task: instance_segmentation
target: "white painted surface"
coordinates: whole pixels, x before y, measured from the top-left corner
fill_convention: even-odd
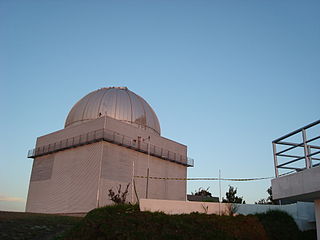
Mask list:
[[[227,214],[229,209],[230,204],[224,203],[197,202],[185,201],[155,200],[157,199],[140,199],[140,211],[148,211],[155,212],[159,211],[168,214],[188,214],[194,212],[204,213],[211,214]],[[265,212],[269,210],[279,210],[284,211],[291,215],[297,223],[298,227],[302,230],[314,229],[314,224],[315,220],[313,203],[305,203],[299,202],[295,204],[285,205],[269,205],[247,204],[237,204],[238,208],[236,213],[246,215],[250,214],[261,213]]]
[[[303,170],[303,171],[279,177],[272,180],[272,188],[273,198],[277,200],[278,199],[283,199],[303,201],[313,201],[316,199],[320,199],[320,166],[312,168]]]
[[[86,212],[96,207],[96,198],[98,186],[98,179],[99,161],[101,158],[101,143],[97,143],[79,147],[69,150],[61,151],[50,155],[54,157],[54,160],[51,177],[45,180],[41,180],[36,179],[34,175],[38,173],[33,166],[26,207],[26,212],[55,213],[63,213]],[[44,156],[34,159],[35,162],[40,162],[47,156]],[[34,177],[36,180],[32,180]]]
[[[168,200],[146,199],[140,199],[139,203],[141,212],[142,211],[158,212],[163,212],[167,214],[188,214],[194,212],[213,214],[219,214],[219,203],[202,202],[180,201]],[[221,203],[220,207],[221,205],[220,213],[226,213],[228,209],[227,208],[227,204],[223,204]]]
[[[132,180],[133,162],[135,167],[134,171],[136,175],[146,176],[148,155],[128,148],[107,142],[98,142],[61,151],[40,157],[36,157],[30,181],[26,210],[28,212],[53,213],[70,213],[87,212],[98,206],[103,206],[111,203],[108,196],[108,190],[111,188],[116,189],[121,184],[123,189]],[[36,147],[46,145],[89,132],[105,128],[136,139],[140,136],[142,140],[147,139],[150,135],[150,143],[179,154],[187,156],[187,146],[178,143],[129,124],[124,123],[114,119],[107,117],[98,119],[64,129],[38,138]],[[155,180],[149,179],[149,197],[159,199],[185,200],[186,196],[186,181]],[[179,164],[155,157],[150,156],[150,176],[163,177],[174,177],[185,178],[187,175],[187,167]],[[145,197],[146,187],[146,179],[141,178],[136,180],[136,187],[139,199]],[[127,200],[132,201],[131,196],[134,196],[133,202],[137,201],[130,186]]]

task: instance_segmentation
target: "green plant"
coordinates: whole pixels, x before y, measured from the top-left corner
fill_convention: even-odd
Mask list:
[[[229,216],[233,216],[237,213],[238,209],[238,205],[234,203],[227,203],[227,209],[225,213],[225,214]]]
[[[273,201],[272,190],[272,186],[271,186],[265,191],[267,192],[269,196],[265,199],[264,198],[260,199],[257,203],[256,201],[255,204],[259,204],[278,205],[278,201],[274,200]]]
[[[204,204],[205,203],[201,204],[202,207],[205,213],[208,214],[209,206]]]
[[[271,210],[267,212],[259,214],[255,214],[255,216],[257,216],[264,227],[268,235],[269,239],[274,240],[296,240],[300,239],[299,236],[300,232],[293,218],[287,213],[282,211],[276,210]]]
[[[212,197],[212,193],[209,192],[209,187],[205,189],[204,189],[200,187],[199,189],[195,191],[195,193],[192,192],[191,194],[197,196],[205,196]]]
[[[241,203],[239,204],[243,203],[244,205],[245,201],[243,199],[243,197],[240,197],[236,196],[237,192],[237,188],[233,188],[235,187],[229,185],[229,189],[227,193],[226,191],[226,199],[223,198],[222,202],[225,203]]]
[[[72,230],[65,235],[64,240],[89,240],[94,239],[117,240],[133,239],[142,240],[147,239],[160,240],[164,239],[183,240],[200,240],[204,239],[227,240],[267,240],[266,234],[262,225],[256,216],[222,216],[211,214],[196,213],[176,215],[167,215],[161,212],[141,212],[137,206],[125,204],[118,204],[92,210],[77,227]]]
[[[110,189],[109,190],[108,197],[109,195],[110,201],[111,199],[114,203],[119,204],[124,204],[126,202],[126,198],[128,193],[128,190],[130,183],[128,183],[124,192],[121,192],[121,185],[120,183],[118,189],[115,193],[112,188]]]

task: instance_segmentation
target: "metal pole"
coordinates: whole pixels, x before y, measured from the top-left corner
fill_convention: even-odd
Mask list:
[[[102,146],[101,153],[99,167],[98,183],[97,195],[96,198],[97,196],[96,202],[97,200],[96,204],[98,205],[96,205],[99,209],[100,205],[100,193],[101,181],[102,169],[102,165],[103,155],[104,145],[102,144],[100,145]]]
[[[135,175],[134,166],[134,161],[132,161],[132,173],[131,188],[131,201],[133,205],[134,201],[134,194],[133,196],[134,188],[134,173]]]
[[[310,155],[311,153],[311,147],[309,146],[307,146],[308,154],[310,165],[310,167],[313,167],[312,158]]]
[[[150,157],[150,135],[148,138],[148,151],[147,166],[147,176],[146,191],[146,199],[148,199],[148,195],[149,181],[149,175],[150,169],[149,171]]]
[[[98,207],[100,207],[100,190],[102,170],[102,164],[104,148],[104,144],[102,142],[101,147],[102,145],[100,160],[99,167],[98,184],[97,194],[96,199],[97,197],[96,202],[97,200],[96,205]],[[106,116],[105,118],[104,125],[104,130],[106,126]]]
[[[219,215],[221,215],[221,171],[219,168]]]
[[[275,171],[275,176],[277,177],[279,176],[278,165],[277,157],[276,153],[277,155],[276,147],[276,143],[273,142],[272,144],[273,148],[274,165]]]
[[[310,169],[310,163],[308,150],[307,141],[306,130],[304,129],[302,129],[302,134],[304,146],[305,162],[307,170],[309,167]]]

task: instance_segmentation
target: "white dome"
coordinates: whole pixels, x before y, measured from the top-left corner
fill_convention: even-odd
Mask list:
[[[64,128],[72,126],[101,117],[106,116],[146,129],[147,128],[152,130],[160,135],[160,126],[159,121],[155,113],[148,103],[142,98],[125,87],[112,87],[108,88],[103,88],[90,93],[78,101],[72,108],[67,117]]]

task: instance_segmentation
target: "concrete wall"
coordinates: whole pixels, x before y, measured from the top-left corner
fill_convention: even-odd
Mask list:
[[[36,158],[34,161],[31,176],[27,201],[26,208],[26,212],[53,213],[61,213],[86,212],[96,207],[99,170],[102,148],[102,143],[96,143],[52,154]],[[48,164],[48,159],[54,163]],[[47,166],[50,165],[50,170]]]
[[[98,118],[98,119],[88,122],[83,123],[83,124],[70,127],[63,129],[38,137],[36,143],[36,147],[39,147],[63,140],[68,138],[77,136],[86,133],[104,128],[104,118]]]
[[[320,200],[316,200],[314,201],[315,207],[315,211],[316,223],[317,235],[317,239],[320,239]]]
[[[127,200],[133,203],[137,201],[132,184],[132,179],[133,175],[140,176],[146,176],[147,172],[147,162],[148,156],[145,154],[106,142],[102,142],[104,147],[101,174],[101,186],[100,184],[101,193],[99,200],[99,205],[101,206],[113,203],[108,199],[108,190],[112,188],[112,189],[116,190],[121,183],[123,189],[130,182],[129,192],[127,198]],[[168,199],[185,200],[186,196],[186,181],[157,180],[149,179],[149,197],[155,199]],[[187,176],[187,169],[185,166],[167,161],[162,159],[150,156],[150,161],[149,165],[150,172],[150,176],[173,177],[177,176],[182,178]],[[135,181],[137,194],[139,198],[146,198],[146,178],[136,178]]]
[[[309,202],[296,202],[298,203],[283,205],[271,205],[249,204],[239,204],[237,213],[246,215],[250,214],[261,213],[266,212],[270,210],[279,210],[284,211],[291,215],[294,219],[298,226],[300,230],[304,230],[303,231],[311,229],[315,229],[315,223],[314,204]]]
[[[228,213],[230,208],[230,204],[224,203],[197,202],[181,201],[157,200],[153,199],[140,199],[140,211],[148,211],[155,212],[159,211],[168,214],[188,214],[194,212],[204,213],[211,214],[219,214],[223,215]],[[315,222],[314,207],[313,203],[303,203],[299,202],[295,204],[285,205],[269,205],[247,204],[236,204],[237,208],[237,214],[242,214],[246,215],[265,212],[269,210],[281,210],[286,212],[292,216],[301,230],[315,229]]]
[[[123,190],[128,183],[132,184],[132,175],[147,176],[148,155],[128,148],[107,142],[98,142],[65,150],[35,158],[31,175],[26,210],[28,212],[57,213],[71,213],[86,212],[98,206],[102,206],[111,203],[108,196],[108,190],[112,188],[116,190],[120,183]],[[65,139],[89,132],[105,128],[136,139],[140,137],[146,140],[150,135],[150,143],[155,145],[183,155],[188,154],[186,146],[151,133],[137,127],[106,117],[95,120],[61,130],[38,138],[36,147],[54,143]],[[155,180],[149,179],[149,198],[185,200],[186,196],[186,181]],[[150,176],[163,177],[176,177],[185,178],[187,174],[187,167],[179,164],[155,157],[150,156],[149,161]],[[136,188],[139,198],[145,197],[146,191],[146,178],[136,178]],[[127,200],[133,202],[137,201],[131,184]]]
[[[316,199],[320,199],[320,166],[312,168],[303,170],[303,171],[292,174],[279,177],[272,180],[272,191],[274,200],[280,199],[290,201],[313,201]]]
[[[153,132],[150,132],[143,129],[127,123],[116,120],[106,116],[90,121],[84,123],[79,125],[69,127],[46,135],[37,138],[36,148],[37,147],[50,144],[59,141],[93,131],[103,129],[108,129],[114,131],[132,138],[137,139],[141,137],[142,141],[148,142],[148,138],[150,135],[150,142],[151,144],[185,156],[187,155],[187,146],[184,145],[163,137]]]

